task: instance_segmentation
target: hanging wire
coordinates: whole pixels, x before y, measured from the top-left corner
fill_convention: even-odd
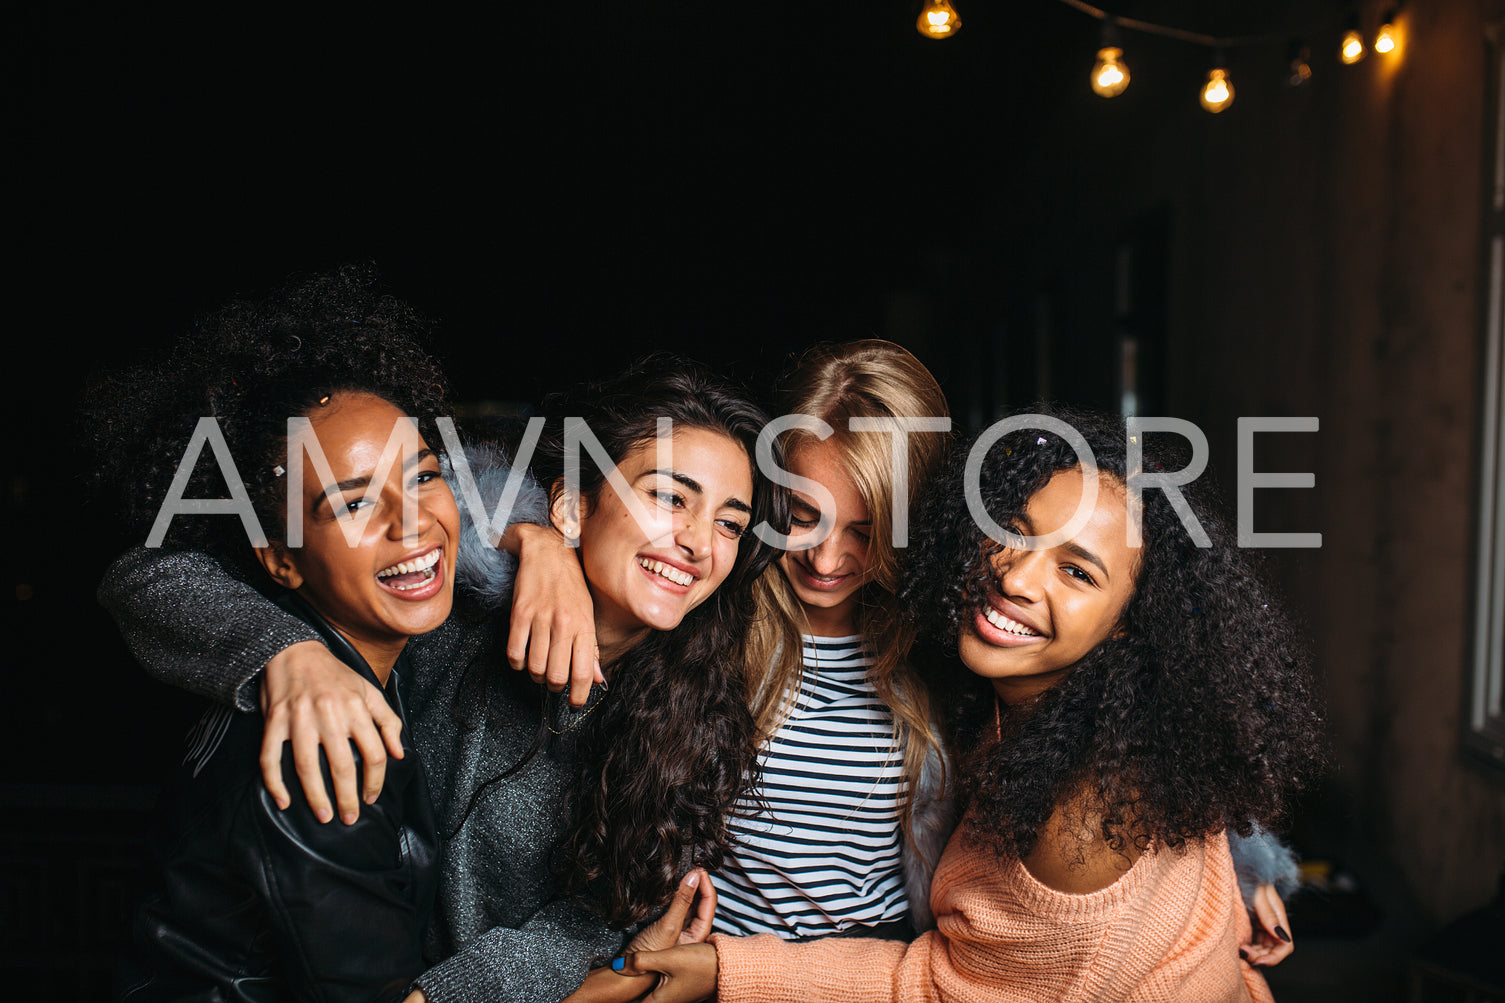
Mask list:
[[[1100,20],[1110,21],[1124,28],[1174,39],[1215,49],[1224,49],[1284,43],[1289,39],[1291,32],[1236,36],[1215,36],[1161,24],[1115,15],[1080,0],[1059,0],[1059,2]],[[1310,35],[1333,19],[1327,18],[1317,24],[1300,29],[1297,34]]]

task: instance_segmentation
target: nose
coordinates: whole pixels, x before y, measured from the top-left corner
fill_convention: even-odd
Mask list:
[[[400,540],[409,545],[416,543],[438,520],[427,499],[404,493],[390,509],[391,515],[388,528],[389,539]]]
[[[812,568],[817,574],[823,577],[833,577],[842,562],[843,554],[842,549],[836,538],[837,533],[833,532],[824,540],[809,551],[809,561]]]
[[[692,560],[701,560],[710,556],[715,528],[714,521],[707,515],[685,511],[675,532],[675,542]]]
[[[1042,577],[1046,562],[1046,554],[1042,551],[1027,551],[1007,548],[995,561],[1000,590],[1005,597],[1013,600],[1032,602],[1040,600],[1043,594]]]

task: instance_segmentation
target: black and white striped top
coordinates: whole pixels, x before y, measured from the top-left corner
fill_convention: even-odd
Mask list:
[[[893,716],[866,678],[872,659],[862,650],[861,637],[825,638],[803,637],[804,671],[798,701],[786,720],[761,751],[763,811],[753,813],[746,802],[731,821],[735,848],[713,880],[719,897],[715,930],[740,935],[770,931],[786,938],[829,935],[855,925],[869,926],[905,919],[909,913],[903,878],[899,801],[902,784],[902,751],[897,741]]]

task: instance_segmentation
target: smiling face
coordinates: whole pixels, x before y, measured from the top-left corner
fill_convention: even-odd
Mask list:
[[[790,473],[816,481],[828,490],[834,499],[833,528],[823,542],[810,549],[799,549],[802,540],[813,534],[821,514],[815,499],[798,491],[791,492],[791,548],[780,560],[780,566],[804,608],[810,629],[816,636],[839,637],[857,633],[855,614],[860,587],[869,580],[869,550],[872,525],[867,505],[841,460],[840,446],[830,439],[803,444],[792,453],[786,465]]]
[[[338,393],[307,416],[333,476],[327,481],[304,450],[302,495],[303,545],[294,549],[280,544],[257,551],[262,563],[279,583],[296,590],[346,638],[383,679],[409,636],[435,630],[450,613],[460,518],[452,494],[440,475],[439,459],[399,410],[385,400],[368,394]],[[401,449],[397,462],[380,480],[369,500],[364,498],[395,428]],[[410,497],[416,516],[405,535],[403,521],[404,496]]]
[[[649,526],[640,526],[632,507],[607,483],[581,506],[584,514],[578,525],[581,563],[594,601],[597,632],[603,663],[609,663],[652,630],[675,629],[687,613],[711,596],[731,571],[750,520],[753,486],[751,460],[741,444],[721,432],[686,427],[674,433],[667,465],[659,467],[656,439],[630,450],[617,465]],[[568,500],[555,500],[555,524],[569,533]]]
[[[1005,547],[990,557],[994,581],[987,601],[962,628],[958,642],[960,658],[973,672],[991,680],[1002,701],[1012,704],[1033,697],[1060,681],[1081,658],[1114,633],[1133,590],[1138,554],[1126,544],[1127,507],[1123,486],[1104,474],[1100,476],[1097,500],[1086,526],[1071,539],[1053,548],[1029,552]],[[1080,469],[1060,471],[1029,499],[1022,518],[1013,530],[1040,537],[1067,524],[1082,498],[1084,481]]]

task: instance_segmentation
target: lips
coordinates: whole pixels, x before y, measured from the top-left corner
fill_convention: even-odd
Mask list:
[[[684,568],[676,564],[645,556],[638,556],[637,563],[650,575],[666,583],[687,589],[698,580],[699,574],[691,569]]]
[[[406,600],[418,601],[432,597],[442,589],[444,582],[442,558],[444,554],[443,546],[436,546],[426,552],[394,564],[378,572],[376,576],[379,584],[391,593]]]
[[[1035,617],[1010,602],[999,597],[995,597],[978,609],[974,619],[974,626],[979,636],[984,640],[995,645],[1010,646],[1035,643],[1045,640],[1048,636]]]
[[[813,591],[839,591],[847,585],[853,576],[849,574],[836,576],[820,576],[802,562],[796,560],[791,562],[798,574],[802,584]]]

